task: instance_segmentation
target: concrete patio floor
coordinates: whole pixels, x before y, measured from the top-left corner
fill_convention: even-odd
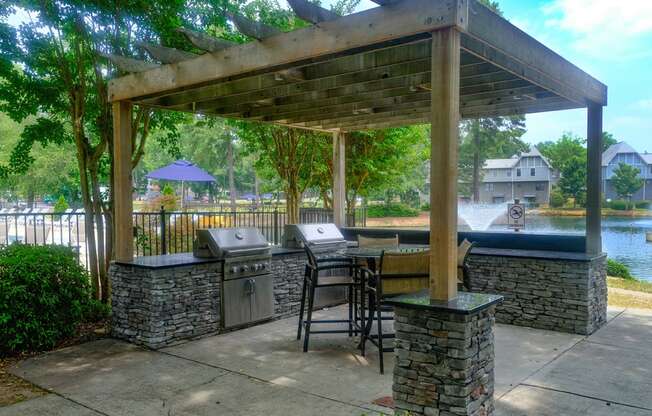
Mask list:
[[[0,416],[37,415],[86,416],[109,415],[279,415],[363,415],[392,414],[390,409],[373,404],[374,400],[391,395],[392,354],[385,354],[388,372],[382,377],[378,372],[376,349],[370,345],[367,358],[361,357],[355,349],[355,340],[339,335],[313,335],[310,353],[302,354],[300,343],[295,340],[296,317],[273,322],[239,331],[189,342],[155,352],[142,349],[123,342],[108,339],[71,347],[21,362],[12,371],[16,374],[53,393],[1,409]],[[652,415],[652,312],[609,309],[610,322],[593,336],[585,337],[504,325],[496,325],[496,414],[507,416],[534,415]],[[318,313],[324,315],[345,314],[344,309],[338,308]]]

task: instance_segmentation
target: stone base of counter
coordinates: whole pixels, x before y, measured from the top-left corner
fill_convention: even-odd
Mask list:
[[[586,335],[593,333],[606,323],[607,297],[606,270],[606,255],[599,256],[587,261],[575,261],[471,254],[468,261],[471,292],[499,294],[504,296],[504,303],[496,308],[496,321],[502,323]]]
[[[478,297],[484,296],[490,301],[474,310],[465,310],[451,308],[436,310],[424,306],[395,302],[395,358],[393,384],[393,394],[396,415],[448,416],[489,416],[494,414],[494,343],[493,330],[495,303],[500,296],[474,295]],[[458,297],[475,297],[461,292]]]
[[[211,334],[216,334],[222,329],[221,316],[221,298],[222,262],[197,262],[190,264],[172,264],[172,260],[179,260],[174,256],[167,256],[169,261],[162,267],[156,267],[153,261],[148,262],[142,261],[147,266],[114,263],[109,270],[112,286],[112,336],[154,349],[165,347],[185,340]],[[272,272],[274,279],[274,319],[299,315],[306,258],[302,252],[272,257]]]
[[[170,345],[182,340],[217,332],[220,327],[220,301],[221,263],[208,263],[168,268],[154,269],[115,264],[111,265],[110,274],[112,289],[112,335],[117,338],[155,349]]]

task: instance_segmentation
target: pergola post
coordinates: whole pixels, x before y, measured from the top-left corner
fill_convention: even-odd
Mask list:
[[[114,187],[113,191],[114,201],[114,237],[115,259],[119,261],[133,261],[133,224],[132,213],[133,209],[132,194],[132,121],[132,103],[120,101],[113,103],[113,119],[114,141],[113,146],[114,168]]]
[[[601,105],[592,103],[588,106],[587,129],[587,185],[586,208],[586,251],[590,254],[598,254],[602,252],[601,235],[601,182],[602,160],[603,109]]]
[[[460,59],[460,32],[454,28],[447,28],[432,33],[431,108],[431,178],[430,201],[431,205],[430,224],[430,242],[431,252],[430,275],[430,297],[434,300],[446,301],[457,297],[457,174],[459,121]]]
[[[345,141],[346,139],[344,133],[337,131],[333,133],[333,200],[333,219],[335,224],[339,227],[346,226],[346,213],[345,206],[346,202],[345,171]]]

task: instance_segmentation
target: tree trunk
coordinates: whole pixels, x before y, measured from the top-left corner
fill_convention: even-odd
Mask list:
[[[34,208],[35,196],[33,189],[29,189],[28,191],[27,198],[27,204],[28,208],[32,209]]]
[[[260,204],[259,184],[259,179],[254,169],[253,175],[254,177],[254,187],[255,203],[255,207],[258,208]]]
[[[285,191],[286,195],[287,215],[287,224],[296,224],[300,223],[299,212],[300,194],[296,188],[287,187]]]
[[[227,154],[228,174],[229,188],[231,209],[234,211],[236,210],[236,192],[234,176],[234,162],[233,141],[230,132],[227,136]]]
[[[472,185],[472,194],[474,203],[479,203],[480,201],[480,141],[478,136],[476,132],[474,132],[474,138],[473,136],[474,145],[473,162]]]

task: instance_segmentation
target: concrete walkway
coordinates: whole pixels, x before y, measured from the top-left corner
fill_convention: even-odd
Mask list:
[[[297,321],[293,318],[190,342],[156,352],[144,350],[116,340],[104,340],[72,347],[24,361],[13,369],[14,373],[54,393],[0,409],[0,416],[37,415],[85,416],[96,415],[256,415],[267,416],[312,415],[363,415],[392,414],[390,409],[373,404],[375,400],[391,395],[391,369],[384,377],[378,373],[375,349],[370,346],[367,358],[356,354],[355,340],[338,335],[314,335],[309,354],[302,353],[300,344],[294,339]],[[610,310],[610,322],[593,336],[587,337],[502,325],[496,326],[496,414],[507,416],[536,415],[642,415],[652,416],[652,313],[632,310]],[[323,315],[345,314],[340,308],[319,313]],[[386,354],[386,368],[392,369],[391,354]]]

